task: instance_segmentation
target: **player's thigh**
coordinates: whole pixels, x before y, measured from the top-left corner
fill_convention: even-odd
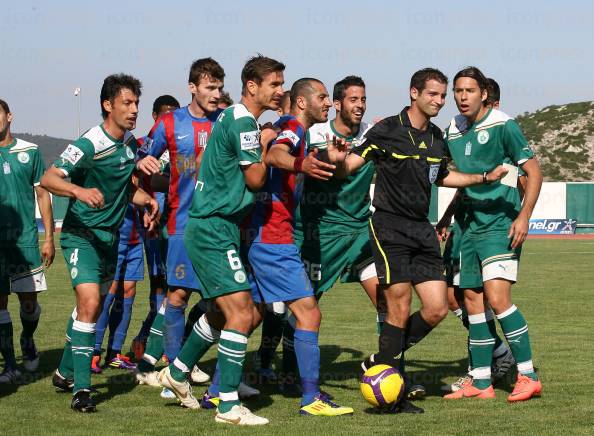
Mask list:
[[[321,321],[321,314],[317,300],[314,296],[311,296],[288,302],[289,308],[294,315],[297,321],[297,328],[312,331],[318,331]]]
[[[512,282],[505,279],[491,279],[484,282],[484,292],[488,302],[496,314],[500,314],[508,309],[512,306],[512,299],[511,294]]]
[[[475,239],[469,236],[468,231],[462,238],[460,252],[460,288],[465,289],[482,289],[482,273],[478,247]]]
[[[351,283],[367,281],[368,279],[375,278],[377,281],[377,272],[375,268],[374,261],[368,230],[355,232],[351,235],[343,252],[345,260],[345,266],[342,272],[340,279],[342,283]]]
[[[346,235],[316,235],[318,236],[304,240],[301,249],[301,256],[307,272],[317,294],[331,289],[347,266],[349,257],[347,253],[349,249],[350,236]]]
[[[142,243],[134,244],[130,244],[120,241],[118,248],[118,259],[116,269],[114,276],[114,280],[133,281],[140,281],[144,280],[144,256],[143,245]]]
[[[250,289],[244,263],[240,256],[240,237],[237,225],[226,220],[214,217],[206,219],[190,219],[186,226],[184,240],[189,258],[202,287],[202,294],[204,298],[209,299],[236,292]]]
[[[429,323],[433,325],[437,323],[447,315],[448,308],[447,293],[447,286],[445,280],[434,280],[415,284],[415,291],[421,303],[421,311],[425,320]]]
[[[251,296],[251,292],[244,290],[221,295],[215,298],[216,303],[222,312],[225,319],[225,329],[236,329],[242,333],[247,334],[252,330],[253,325],[254,309],[255,307]]]
[[[414,223],[414,239],[416,246],[413,252],[411,262],[411,273],[413,285],[431,281],[445,281],[444,268],[443,259],[441,255],[439,243],[434,228],[428,221],[424,222]]]

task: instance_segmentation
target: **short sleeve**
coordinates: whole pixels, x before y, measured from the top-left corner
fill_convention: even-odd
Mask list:
[[[243,166],[261,162],[260,131],[256,122],[252,117],[243,117],[233,121],[228,133],[228,139],[232,149],[238,158],[239,164]]]
[[[41,157],[41,154],[38,149],[33,152],[32,173],[32,186],[37,186],[40,184],[40,180],[45,170],[45,166],[43,161]]]
[[[157,119],[157,120],[151,129],[149,133],[145,138],[144,142],[138,150],[138,158],[141,159],[149,155],[158,159],[167,149],[167,133],[165,117],[172,118],[172,113],[168,113]]]
[[[81,138],[73,144],[68,145],[66,149],[62,153],[54,163],[55,167],[63,171],[66,175],[71,177],[76,174],[83,173],[87,170],[92,167],[94,154],[94,146],[90,141],[84,138]]]
[[[281,130],[276,139],[274,140],[272,145],[277,144],[282,144],[288,146],[292,154],[299,149],[300,138],[297,131],[298,127],[296,123],[286,122],[280,125],[279,127]]]
[[[529,159],[535,156],[519,126],[515,120],[508,120],[504,126],[503,141],[506,156],[513,160],[517,165],[521,165]]]
[[[364,142],[358,146],[352,149],[351,152],[360,156],[367,162],[371,161],[376,162],[384,156],[384,150],[377,139],[376,135],[373,133],[373,128],[366,133],[366,138]]]

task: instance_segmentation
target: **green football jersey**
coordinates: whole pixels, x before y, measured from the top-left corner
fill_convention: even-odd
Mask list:
[[[190,218],[205,218],[213,216],[221,217],[238,224],[250,210],[253,205],[255,197],[253,192],[249,190],[246,184],[241,166],[261,162],[260,130],[256,119],[243,104],[236,104],[224,110],[219,116],[213,128],[202,156],[198,179],[189,213]]]
[[[503,163],[521,166],[534,155],[519,126],[512,118],[500,111],[492,109],[472,126],[467,126],[467,119],[461,115],[454,117],[446,131],[446,139],[450,154],[458,170],[465,173],[481,173],[492,170],[497,166]],[[508,231],[509,227],[518,215],[521,205],[518,189],[504,185],[498,182],[464,188],[467,199],[465,203],[468,229],[475,232],[496,231]]]
[[[0,178],[0,244],[9,244],[24,247],[38,247],[38,231],[35,216],[35,198],[34,187],[38,185],[44,172],[44,165],[37,145],[16,138],[8,145],[0,148],[0,160],[2,167],[2,174]]]
[[[343,231],[347,233],[354,229],[366,228],[371,215],[369,190],[375,170],[374,164],[370,161],[361,168],[354,174],[344,179],[333,178],[327,181],[322,181],[311,178],[305,178],[301,200],[296,213],[296,222],[305,225],[309,223],[316,223],[321,233],[335,233]],[[359,131],[354,137],[346,137],[335,130],[333,119],[327,122],[316,124],[308,130],[308,149],[317,148],[321,150],[326,150],[326,135],[342,138],[351,143],[351,148],[356,147],[365,141],[365,133],[372,126],[366,123],[361,123]]]
[[[104,206],[98,209],[94,209],[75,199],[71,199],[63,223],[63,231],[70,229],[97,229],[109,231],[117,231],[122,223],[131,195],[131,176],[135,166],[134,160],[137,148],[137,141],[130,132],[126,132],[122,142],[112,138],[101,125],[92,128],[85,133],[77,140],[66,148],[53,164],[71,178],[72,183],[85,188],[96,188],[101,191],[104,197]]]

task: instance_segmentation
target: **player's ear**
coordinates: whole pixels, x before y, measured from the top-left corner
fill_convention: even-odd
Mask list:
[[[410,97],[412,101],[415,101],[418,97],[419,93],[417,89],[415,87],[411,87],[410,90]]]
[[[249,94],[253,96],[254,95],[255,95],[258,88],[258,84],[255,81],[249,80],[246,83],[246,87]]]
[[[7,122],[10,123],[12,122],[13,118],[13,116],[11,112],[8,112],[7,115]]]
[[[107,112],[110,113],[112,112],[112,104],[110,100],[108,99],[107,99],[103,101],[102,104],[103,109]]]
[[[297,96],[296,102],[298,107],[303,110],[303,109],[307,108],[307,99],[304,97],[306,96]]]
[[[333,106],[337,113],[341,111],[342,103],[340,100],[334,100],[333,102]]]
[[[482,92],[481,98],[482,102],[485,102],[486,101],[488,97],[488,93],[487,89],[483,89]]]
[[[197,92],[197,88],[195,84],[191,82],[189,82],[188,85],[189,92],[193,95],[195,95]]]

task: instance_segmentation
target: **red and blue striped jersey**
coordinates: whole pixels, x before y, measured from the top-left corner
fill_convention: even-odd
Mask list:
[[[141,243],[143,239],[143,233],[144,229],[140,220],[140,214],[138,209],[133,204],[129,203],[127,207],[123,222],[119,229],[119,237],[120,243],[125,243],[129,245],[133,245]]]
[[[268,176],[265,184],[261,192],[257,194],[257,198],[250,222],[250,229],[255,237],[255,242],[274,244],[287,244],[294,243],[293,233],[295,221],[295,211],[298,204],[300,190],[298,186],[302,179],[294,172],[271,167],[268,171]],[[293,115],[287,115],[280,118],[275,124],[281,131],[271,146],[278,144],[284,144],[290,148],[290,154],[295,157],[304,157],[306,150],[306,130]]]
[[[141,148],[140,157],[149,155],[159,159],[165,151],[169,151],[170,165],[170,181],[167,202],[168,217],[167,222],[168,235],[183,234],[188,216],[188,211],[191,204],[198,173],[197,160],[206,146],[213,125],[220,111],[216,111],[204,118],[197,118],[191,115],[187,106],[165,114],[158,119],[150,132],[146,144]]]

